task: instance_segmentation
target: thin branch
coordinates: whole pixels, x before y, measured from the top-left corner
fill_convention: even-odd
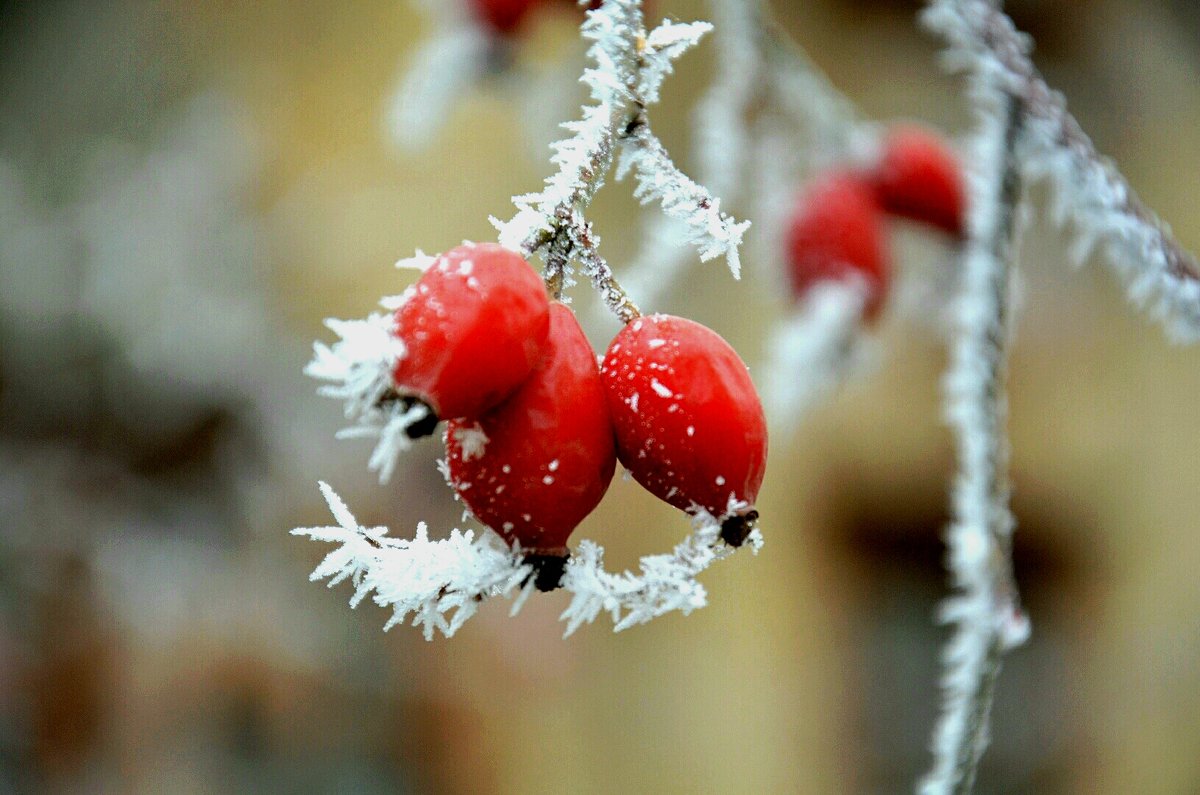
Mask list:
[[[1030,628],[1020,609],[1011,560],[1011,537],[1015,525],[1009,506],[1006,376],[1008,347],[1011,333],[1009,299],[1016,212],[1021,183],[1017,152],[1024,117],[1021,98],[1009,94],[990,72],[973,75],[972,95],[982,120],[974,144],[970,225],[961,290],[956,307],[958,330],[946,384],[947,414],[957,436],[959,468],[953,499],[953,519],[947,534],[949,564],[956,593],[943,605],[942,619],[957,626],[944,655],[943,710],[933,737],[934,767],[919,787],[922,795],[964,795],[972,790],[979,760],[987,744],[990,711],[1003,652],[1025,641]]]
[[[1060,220],[1073,219],[1081,243],[1071,250],[1080,265],[1097,243],[1104,246],[1111,267],[1126,284],[1129,298],[1163,323],[1173,340],[1193,342],[1200,339],[1200,263],[1172,235],[1168,226],[1142,202],[1112,162],[1100,155],[1075,118],[1067,110],[1063,96],[1048,86],[1030,59],[1031,42],[994,3],[983,0],[935,0],[924,14],[924,22],[948,41],[947,63],[954,69],[976,69],[985,64],[1023,104],[1025,116],[1021,160],[1028,177],[1047,177],[1056,191],[1056,214]]]
[[[744,233],[751,226],[749,221],[738,222],[720,210],[720,200],[679,170],[660,140],[653,134],[644,111],[627,126],[617,176],[620,180],[628,170],[633,170],[639,183],[633,196],[642,202],[659,201],[665,214],[683,222],[688,230],[688,242],[699,249],[702,262],[724,254],[734,278],[740,278],[740,259],[738,253]]]
[[[583,214],[608,173],[619,148],[624,163],[637,171],[639,199],[660,199],[666,212],[686,221],[692,231],[688,240],[701,250],[702,259],[725,254],[736,277],[739,267],[737,248],[748,223],[738,223],[720,211],[717,199],[678,170],[651,131],[644,111],[658,99],[662,81],[672,72],[674,59],[698,42],[712,27],[704,22],[681,24],[665,21],[647,35],[642,27],[641,3],[636,0],[609,0],[589,15],[580,32],[593,42],[587,53],[595,65],[582,75],[595,103],[584,108],[581,120],[564,125],[575,135],[554,144],[553,162],[559,167],[541,192],[513,197],[519,212],[508,222],[493,221],[500,233],[500,243],[520,250],[527,258],[542,252],[545,263],[544,276],[548,289],[557,299],[571,283],[571,261],[579,260],[605,291],[605,305],[638,312],[606,265],[598,268],[596,250],[575,250],[575,238],[590,235]]]

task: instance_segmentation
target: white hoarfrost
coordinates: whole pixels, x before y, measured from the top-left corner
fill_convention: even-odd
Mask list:
[[[460,426],[454,429],[454,440],[460,445],[463,461],[469,461],[483,456],[489,439],[479,423],[469,426]]]
[[[506,223],[493,218],[501,243],[530,255],[548,248],[547,254],[563,261],[554,267],[566,267],[571,260],[580,261],[596,282],[591,231],[581,214],[603,182],[618,149],[621,157],[618,178],[631,171],[637,179],[635,194],[642,202],[659,201],[667,214],[683,222],[688,240],[700,251],[702,260],[724,255],[735,277],[741,271],[737,251],[749,222],[737,222],[720,211],[720,201],[680,171],[650,129],[646,108],[658,100],[661,84],[672,69],[672,61],[695,44],[712,26],[702,22],[681,24],[665,21],[647,35],[642,32],[640,4],[629,0],[614,0],[589,13],[580,33],[592,43],[587,53],[594,66],[585,70],[582,79],[594,103],[583,108],[581,118],[563,125],[572,135],[553,144],[552,163],[558,168],[540,192],[513,197],[518,212]],[[599,274],[601,280],[608,275],[602,267]]]
[[[354,608],[369,595],[379,606],[393,609],[385,630],[413,616],[412,625],[422,627],[426,639],[431,640],[436,630],[449,638],[476,612],[483,598],[509,595],[519,589],[532,570],[496,535],[489,530],[476,537],[473,532],[454,530],[446,540],[429,540],[425,523],[419,523],[414,540],[392,539],[384,527],[367,528],[359,524],[344,503],[327,483],[319,485],[338,526],[298,528],[291,533],[338,545],[309,576],[314,581],[328,578],[330,587],[349,579],[355,588],[350,604]]]
[[[393,472],[400,453],[411,446],[406,433],[408,428],[426,417],[427,409],[421,404],[406,406],[400,401],[387,399],[392,387],[392,375],[396,362],[405,355],[404,345],[392,332],[394,322],[391,314],[374,313],[363,320],[327,319],[324,324],[342,338],[331,346],[320,342],[314,343],[314,357],[304,369],[306,375],[330,383],[318,389],[319,394],[344,401],[344,414],[353,424],[338,433],[338,438],[372,438],[379,439],[369,461],[369,468],[379,473],[381,482],[386,482]],[[384,306],[395,309],[404,299],[401,295],[380,301]]]
[[[338,526],[298,528],[291,533],[338,545],[309,576],[312,581],[328,579],[331,587],[349,579],[355,589],[349,603],[354,608],[369,595],[376,604],[393,610],[385,630],[412,618],[411,625],[421,627],[428,641],[438,632],[449,638],[475,613],[484,599],[516,596],[510,614],[515,615],[533,590],[531,569],[518,548],[511,548],[490,529],[479,534],[455,529],[445,540],[430,540],[424,522],[418,525],[415,538],[408,540],[392,538],[385,527],[364,528],[327,483],[319,485]],[[643,556],[637,572],[609,573],[603,567],[604,547],[584,539],[568,561],[560,587],[573,596],[561,619],[566,622],[565,637],[607,612],[618,632],[672,612],[687,614],[707,604],[707,591],[696,578],[711,564],[735,552],[720,539],[721,522],[707,513],[698,512],[690,535],[669,553]],[[744,542],[755,552],[762,547],[762,535],[755,529]],[[729,513],[745,509],[745,504],[730,502]]]
[[[1171,340],[1185,342],[1200,341],[1200,266],[1194,256],[1183,249],[1165,224],[1139,198],[1111,161],[1100,155],[1075,118],[1067,110],[1062,95],[1048,87],[1030,59],[1031,40],[1017,31],[1010,19],[991,0],[937,0],[924,15],[925,23],[949,42],[945,60],[951,69],[990,72],[1023,102],[1023,134],[1018,157],[1026,179],[1045,179],[1053,190],[1052,216],[1061,224],[1072,223],[1075,240],[1069,251],[1072,262],[1082,264],[1097,249],[1126,287],[1129,300],[1163,324]]]

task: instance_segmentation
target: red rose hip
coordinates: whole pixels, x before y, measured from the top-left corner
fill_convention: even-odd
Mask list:
[[[401,400],[424,402],[435,416],[446,419],[481,415],[512,394],[529,376],[541,356],[549,323],[549,301],[540,277],[519,254],[496,244],[464,244],[439,256],[407,293],[407,300],[395,311],[395,334],[405,347],[405,354],[397,361],[393,371],[394,387]],[[423,430],[430,434],[434,425],[428,424]]]
[[[833,172],[812,183],[800,198],[788,227],[786,241],[791,285],[796,298],[804,296],[812,286],[822,281],[860,279],[865,283],[867,292],[864,316],[870,319],[878,315],[888,291],[890,272],[882,213],[870,183],[858,175],[847,172]]]
[[[961,236],[964,228],[965,192],[961,167],[957,156],[940,136],[919,126],[907,125],[894,128],[886,135],[876,177],[877,190],[882,207],[891,213],[935,226],[956,237]]]
[[[471,0],[470,6],[477,19],[489,27],[498,34],[508,36],[515,33],[534,6],[538,4],[538,0]]]
[[[723,522],[723,537],[735,546],[741,544],[758,514],[752,511],[766,469],[767,433],[762,405],[743,361],[722,337],[697,322],[669,315],[649,315],[630,322],[611,342],[600,369],[616,433],[618,458],[636,480],[656,496],[686,512],[706,511]],[[734,504],[743,504],[731,513]]]
[[[473,514],[511,543],[516,542],[535,556],[565,558],[568,535],[597,506],[608,487],[615,469],[616,457],[613,429],[595,355],[571,309],[556,302],[550,306],[550,326],[545,355],[526,382],[509,399],[477,420],[454,420],[448,426],[447,445],[450,483]]]

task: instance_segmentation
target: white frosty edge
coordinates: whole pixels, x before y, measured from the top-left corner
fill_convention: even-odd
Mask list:
[[[392,333],[393,321],[392,314],[374,313],[363,320],[326,319],[325,324],[341,338],[331,346],[315,341],[313,359],[303,368],[306,375],[329,383],[317,389],[319,394],[344,401],[344,416],[353,423],[337,433],[337,438],[378,438],[368,463],[370,470],[379,472],[380,482],[386,482],[393,472],[399,455],[411,446],[406,431],[409,426],[425,418],[427,410],[421,403],[406,409],[400,402],[381,405],[381,400],[392,386],[392,373],[396,363],[405,353],[404,344]],[[383,300],[392,309],[404,300],[402,296]]]
[[[292,534],[341,545],[327,555],[309,577],[314,581],[329,578],[329,588],[349,578],[356,589],[349,602],[354,608],[369,595],[378,606],[392,608],[392,616],[385,625],[385,631],[413,616],[412,625],[422,627],[425,640],[431,640],[436,630],[449,638],[476,612],[483,597],[507,596],[519,589],[531,572],[530,566],[521,563],[519,555],[489,530],[476,536],[473,531],[453,530],[446,540],[430,541],[425,523],[419,523],[412,541],[388,537],[386,527],[367,528],[361,525],[329,485],[321,481],[320,488],[338,525],[291,530]]]
[[[349,579],[356,589],[349,602],[354,608],[369,595],[379,606],[393,608],[385,630],[413,616],[412,625],[421,627],[427,641],[438,631],[450,638],[476,612],[483,598],[517,595],[509,614],[515,616],[532,591],[532,567],[522,562],[521,550],[510,547],[490,529],[479,533],[454,529],[446,540],[430,541],[425,523],[419,523],[412,541],[390,537],[385,527],[364,528],[329,485],[321,481],[319,487],[338,525],[293,529],[292,534],[339,545],[311,573],[310,580],[328,579],[330,587]],[[685,615],[707,604],[707,590],[695,579],[711,564],[736,552],[720,541],[721,520],[701,511],[693,519],[693,532],[669,553],[643,556],[638,572],[608,573],[603,566],[604,547],[584,539],[567,564],[561,587],[573,597],[560,619],[567,622],[564,638],[603,613],[609,613],[616,633],[677,610]],[[757,528],[744,542],[756,554],[764,542]],[[731,500],[729,514],[749,507]]]

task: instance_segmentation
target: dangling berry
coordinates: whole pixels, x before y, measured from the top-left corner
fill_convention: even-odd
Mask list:
[[[549,301],[541,279],[519,254],[496,244],[464,244],[439,256],[411,289],[395,314],[395,334],[405,346],[405,353],[396,363],[393,373],[396,392],[400,400],[425,403],[435,417],[450,418],[481,415],[512,394],[528,377],[541,357],[549,323]],[[432,433],[432,423],[419,430]]]
[[[766,466],[767,432],[762,405],[743,361],[722,337],[699,323],[675,316],[653,315],[632,320],[612,341],[600,368],[617,437],[618,458],[634,478],[654,495],[679,508],[693,513],[700,508],[723,521],[723,537],[734,546],[741,544],[758,514],[751,509],[757,498]]]
[[[791,219],[786,240],[792,289],[797,298],[802,297],[816,283],[827,280],[861,279],[865,283],[867,294],[864,314],[868,319],[875,318],[882,306],[889,287],[890,267],[881,212],[871,185],[863,177],[847,172],[833,172],[811,184],[801,197]]]
[[[471,0],[471,7],[477,19],[489,27],[498,34],[504,36],[511,36],[517,31],[530,11],[537,5],[537,0]]]
[[[933,225],[956,237],[963,235],[965,199],[962,170],[957,156],[938,135],[919,126],[910,125],[893,128],[886,136],[876,179],[879,199],[884,209],[891,213]]]
[[[545,355],[528,379],[512,397],[477,420],[453,420],[448,427],[447,445],[450,483],[474,515],[511,543],[519,542],[523,550],[539,557],[564,558],[568,535],[596,507],[610,484],[616,461],[614,434],[594,352],[570,308],[556,302],[550,306],[550,326]]]

